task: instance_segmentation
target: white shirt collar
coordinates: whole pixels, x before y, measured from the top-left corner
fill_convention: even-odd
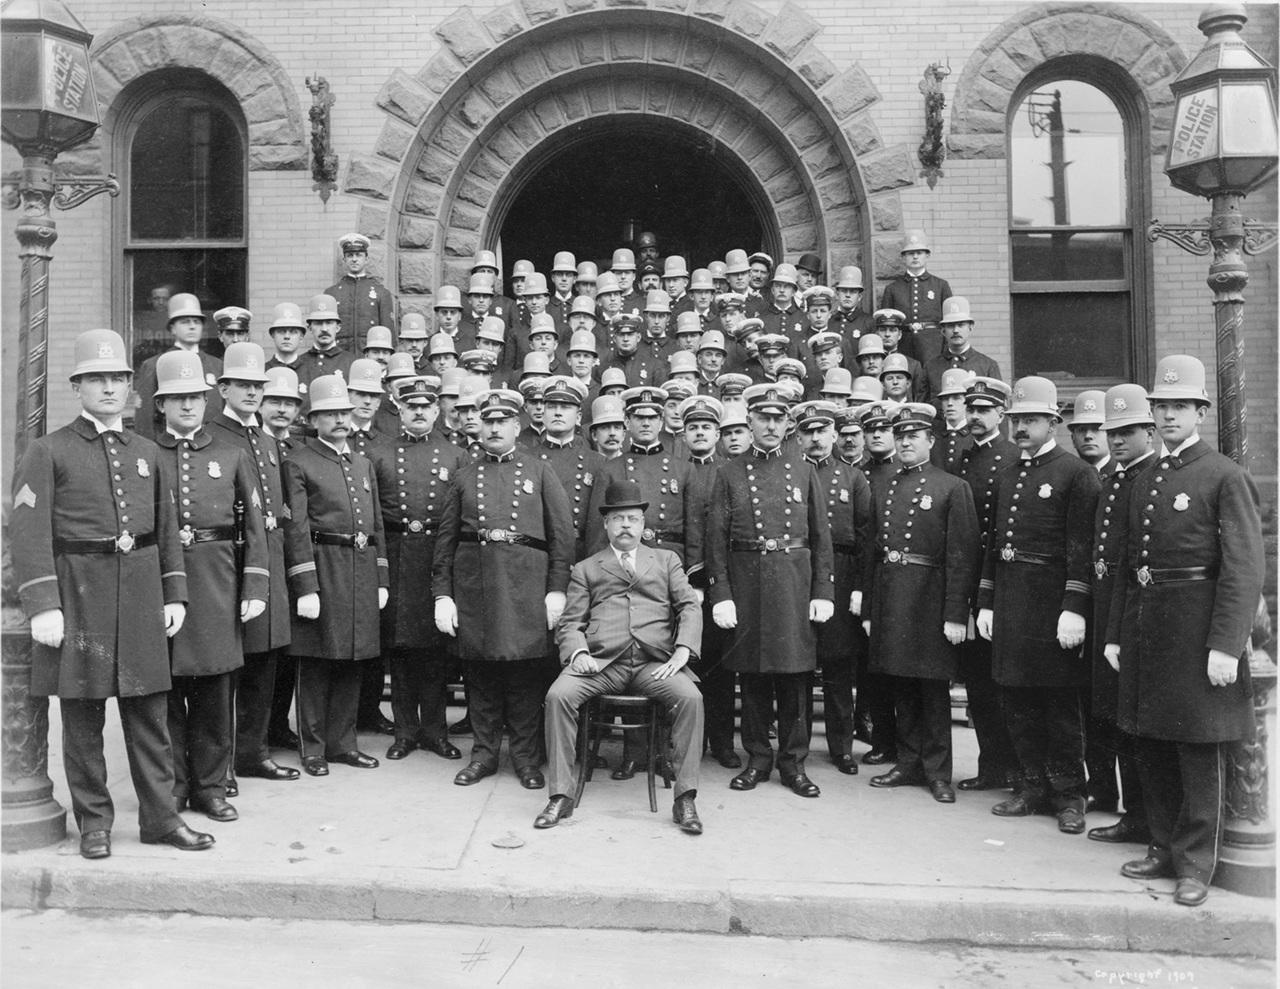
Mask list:
[[[1177,456],[1199,441],[1198,431],[1195,431],[1181,444],[1175,450],[1169,450],[1167,446],[1162,443],[1161,452],[1161,457]]]
[[[123,423],[122,416],[118,415],[105,422],[97,418],[86,411],[82,411],[81,416],[94,426],[96,432],[99,436],[108,431],[121,432],[123,429]]]
[[[343,446],[340,448],[320,437],[316,437],[319,442],[332,450],[340,456],[346,455],[349,451],[348,445],[344,442]]]
[[[627,558],[629,558],[632,571],[636,569],[636,549],[624,552],[615,547],[611,543],[611,548],[620,565],[625,566],[627,562]]]
[[[260,424],[256,415],[251,414],[244,420],[228,406],[224,406],[222,410],[223,415],[240,425],[246,427],[255,427]]]
[[[1105,469],[1107,465],[1111,461],[1112,457],[1108,454],[1094,465],[1096,470],[1100,473]]]
[[[1045,444],[1034,453],[1028,456],[1024,451],[1021,459],[1028,460],[1035,459],[1044,455],[1053,450],[1057,445],[1055,439],[1050,438]]]

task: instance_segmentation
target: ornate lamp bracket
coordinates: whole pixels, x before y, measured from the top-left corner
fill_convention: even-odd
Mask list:
[[[51,205],[65,211],[77,207],[95,196],[106,193],[113,197],[119,196],[121,189],[120,183],[114,173],[104,176],[72,176],[54,181]],[[23,205],[20,173],[13,173],[3,177],[0,193],[0,202],[7,211],[16,209]]]
[[[1213,253],[1210,220],[1203,217],[1199,222],[1190,224],[1165,224],[1154,218],[1148,226],[1147,236],[1149,241],[1154,242],[1159,239],[1168,240],[1190,254],[1204,256]],[[1261,254],[1274,247],[1280,239],[1280,227],[1251,218],[1244,218],[1244,237],[1242,248],[1245,254],[1252,255]]]
[[[330,115],[331,108],[336,101],[326,79],[318,76],[306,78],[306,84],[313,97],[313,103],[309,110],[309,117],[311,124],[311,140],[313,188],[325,203],[335,187],[339,166],[339,156],[332,151]]]
[[[938,179],[943,175],[942,164],[946,157],[946,147],[943,135],[944,123],[943,114],[946,104],[946,98],[942,91],[942,82],[951,72],[949,64],[944,68],[940,62],[930,63],[923,73],[923,78],[917,87],[924,97],[925,131],[917,152],[922,168],[919,174],[924,178],[931,189],[935,187]]]

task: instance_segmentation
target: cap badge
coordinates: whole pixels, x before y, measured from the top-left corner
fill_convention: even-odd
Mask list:
[[[1127,408],[1127,402],[1122,398],[1116,398],[1113,404],[1114,411],[1125,411]]]
[[[208,473],[210,477],[216,479],[222,477],[222,469],[219,462],[211,460],[208,464]]]
[[[179,377],[184,378],[190,378],[194,377],[194,370],[189,366],[182,366],[179,370]]]
[[[1015,397],[1019,399],[1025,399],[1026,395],[1025,389],[1021,388],[1017,388],[1015,392]]]
[[[1048,483],[1042,484],[1038,490],[1038,496],[1043,499],[1049,499],[1052,495],[1053,492],[1052,485]]]
[[[770,401],[777,401],[779,396],[776,389],[771,389],[766,392],[766,399]]]
[[[1175,369],[1170,368],[1164,373],[1163,380],[1167,383],[1175,383],[1179,381],[1179,376]]]
[[[1083,409],[1086,411],[1096,411],[1096,403],[1092,400],[1086,400],[1083,405]]]
[[[244,365],[247,369],[256,370],[258,366],[255,354],[245,355],[244,361]]]
[[[1190,497],[1184,492],[1175,496],[1173,503],[1173,508],[1179,512],[1187,510],[1190,505]]]
[[[103,359],[114,357],[114,351],[113,346],[109,343],[100,343],[97,350],[98,358]]]

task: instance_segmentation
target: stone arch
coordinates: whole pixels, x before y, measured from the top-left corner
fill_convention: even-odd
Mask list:
[[[1144,98],[1149,117],[1151,154],[1161,154],[1166,150],[1174,103],[1169,85],[1188,61],[1181,48],[1165,30],[1130,7],[1088,4],[1044,4],[1027,8],[1000,25],[975,50],[967,62],[956,89],[948,143],[951,153],[957,158],[1005,158],[1007,116],[1015,91],[1028,74],[1048,61],[1073,56],[1087,55],[1107,60],[1126,71]]]
[[[280,61],[261,43],[232,23],[200,15],[162,14],[133,18],[116,24],[96,36],[91,51],[94,83],[105,125],[93,141],[59,160],[59,165],[74,171],[105,171],[102,152],[115,116],[117,98],[127,85],[154,71],[172,68],[199,70],[224,85],[241,105],[248,128],[248,166],[251,171],[306,169],[307,155],[302,113],[296,92]]]
[[[914,181],[914,167],[905,147],[885,148],[868,108],[881,98],[860,66],[841,71],[812,44],[820,26],[790,2],[776,16],[739,0],[520,0],[486,12],[463,8],[435,29],[442,47],[416,76],[395,72],[377,99],[388,118],[373,154],[352,156],[343,189],[364,197],[359,222],[362,231],[383,241],[388,275],[395,278],[403,309],[427,308],[434,285],[461,282],[475,249],[492,246],[502,214],[536,165],[597,120],[670,121],[670,126],[695,133],[723,154],[760,210],[776,250],[789,257],[804,251],[820,252],[829,271],[853,262],[875,271],[877,256],[895,258],[902,222],[898,189]]]

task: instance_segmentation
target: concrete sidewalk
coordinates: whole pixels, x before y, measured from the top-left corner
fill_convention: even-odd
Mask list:
[[[872,790],[867,767],[856,777],[839,775],[829,763],[819,733],[807,771],[824,792],[816,801],[798,798],[773,779],[749,794],[729,791],[730,772],[706,758],[697,804],[707,832],[699,838],[682,834],[670,820],[671,791],[659,792],[659,814],[649,813],[643,777],[616,783],[599,771],[573,817],[547,832],[531,828],[549,794],[522,790],[505,762],[499,775],[467,789],[452,784],[458,764],[421,751],[371,771],[335,765],[329,777],[284,783],[242,779],[238,822],[220,825],[188,811],[187,822],[218,837],[214,850],[194,854],[138,843],[134,800],[114,710],[108,720],[108,758],[118,810],[111,859],[95,863],[80,859],[74,821],[61,845],[2,858],[4,908],[184,912],[216,916],[399,921],[844,937],[864,939],[1275,957],[1274,902],[1214,890],[1206,906],[1192,910],[1172,903],[1173,881],[1134,882],[1118,875],[1121,862],[1142,855],[1141,846],[1110,846],[1059,833],[1052,817],[1006,820],[989,813],[1000,793],[960,794],[954,806],[937,805],[923,789]],[[62,778],[56,701],[51,707],[50,762],[57,800],[70,807]],[[955,726],[957,780],[977,770],[973,732]],[[361,747],[382,759],[389,738],[367,736]],[[1089,826],[1114,822],[1114,815],[1093,815]]]

